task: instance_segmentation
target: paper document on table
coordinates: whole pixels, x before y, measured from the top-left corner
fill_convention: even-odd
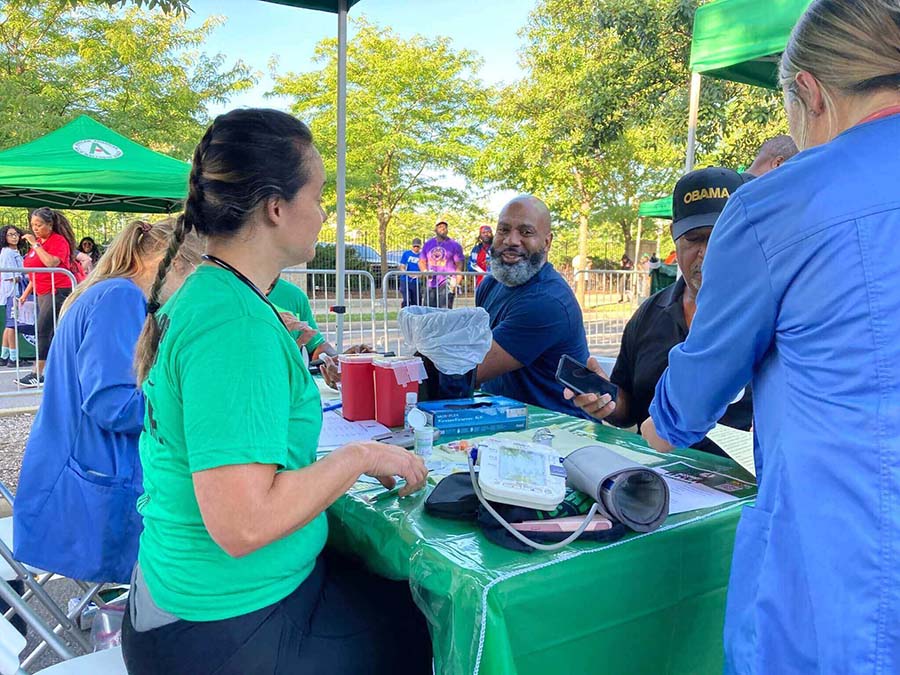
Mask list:
[[[670,514],[680,513],[719,506],[756,496],[756,485],[719,472],[680,461],[653,469],[663,476],[670,490]]]
[[[332,448],[356,441],[369,440],[376,436],[390,433],[390,429],[373,420],[352,422],[344,419],[337,411],[330,411],[323,414],[323,423],[319,441],[319,448]]]
[[[660,471],[669,488],[669,513],[674,514],[719,506],[731,502],[737,501],[737,498],[722,493],[704,485],[684,481],[668,474],[664,471]]]
[[[756,476],[755,470],[753,433],[718,424],[706,436],[719,446],[728,456],[753,475]]]

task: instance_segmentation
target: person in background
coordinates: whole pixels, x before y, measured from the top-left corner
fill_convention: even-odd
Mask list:
[[[566,354],[583,364],[589,356],[581,310],[569,285],[547,260],[552,241],[550,212],[542,201],[530,195],[520,195],[504,206],[500,213],[492,250],[492,271],[476,292],[476,305],[489,313],[493,342],[484,360],[477,368],[476,381],[484,391],[564,413],[577,414],[576,407],[562,398],[563,387],[556,382],[555,376],[560,357]]]
[[[627,323],[623,333],[618,356],[610,379],[594,359],[588,360],[587,367],[618,386],[617,400],[613,403],[608,395],[584,394],[574,398],[575,405],[595,418],[626,428],[641,424],[647,417],[657,384],[668,364],[669,351],[687,338],[696,312],[697,297],[704,282],[703,265],[709,240],[717,220],[729,198],[744,182],[741,175],[731,169],[712,167],[688,173],[677,182],[673,192],[673,217],[671,235],[676,247],[678,264],[682,273],[675,283],[647,299]],[[721,415],[720,423],[746,431],[751,428],[753,415],[751,395],[749,389]],[[697,449],[720,455],[726,454],[711,440],[704,438],[692,445]],[[566,390],[565,396],[573,399],[573,392]]]
[[[418,277],[407,274],[400,277],[401,307],[421,304],[420,293],[420,285]],[[412,239],[411,248],[403,253],[399,262],[399,268],[403,271],[416,272],[421,271],[420,258],[422,243],[420,238],[416,237]]]
[[[760,177],[777,168],[797,154],[798,149],[793,139],[788,135],[780,135],[763,142],[752,164],[742,175],[744,182]]]
[[[435,236],[426,242],[422,251],[422,260],[420,264],[424,263],[425,270],[431,272],[459,272],[464,270],[465,258],[461,244],[448,236],[448,224],[444,221],[439,221],[435,227]],[[452,309],[457,285],[461,282],[461,277],[456,274],[435,274],[429,276],[426,283],[426,302],[427,306]]]
[[[18,301],[21,287],[22,274],[13,272],[3,272],[0,276],[0,303],[5,304],[5,318],[0,357],[0,366],[15,366],[18,361],[17,327]],[[25,242],[22,236],[22,231],[11,225],[0,228],[0,244],[4,245],[0,253],[0,268],[23,268],[23,253],[22,249]]]
[[[649,275],[650,271],[650,254],[643,253],[640,258],[638,265],[638,269],[641,273],[637,276],[638,282],[638,294],[639,298],[644,298],[650,294],[646,292],[650,284],[650,279]]]
[[[493,233],[492,228],[488,225],[482,225],[479,230],[479,239],[477,244],[473,248],[470,253],[468,261],[468,270],[481,273],[489,273],[491,264],[490,249],[493,243]],[[476,288],[480,285],[484,278],[483,274],[476,277]]]
[[[76,258],[80,263],[85,275],[89,275],[97,263],[101,255],[100,251],[92,237],[84,237],[79,243]]]
[[[288,328],[303,353],[307,365],[312,361],[323,361],[319,370],[327,385],[335,389],[340,381],[340,375],[336,359],[338,353],[335,348],[320,332],[307,295],[303,290],[296,285],[285,280],[279,275],[266,290],[266,295],[272,304],[281,312]],[[374,350],[368,345],[360,344],[348,348],[344,353],[370,353]]]
[[[117,236],[89,279],[77,287],[64,304],[47,367],[48,378],[42,401],[25,448],[13,513],[14,551],[18,561],[81,581],[127,583],[137,558],[141,521],[135,505],[142,491],[142,475],[137,443],[144,419],[144,397],[136,385],[133,367],[136,344],[146,316],[147,297],[174,230],[174,220],[150,224],[141,220],[130,223]],[[175,290],[200,260],[201,242],[191,233],[179,249],[163,291],[165,297]]]
[[[37,359],[34,371],[15,381],[22,387],[39,387],[44,381],[43,371],[52,342],[59,312],[65,300],[72,291],[72,282],[69,276],[59,272],[30,274],[31,281],[18,300],[23,305],[33,290],[37,299],[36,333],[37,337]],[[75,261],[75,249],[74,236],[70,223],[61,212],[42,206],[31,213],[30,223],[33,234],[23,234],[24,239],[31,245],[31,250],[24,258],[24,267],[37,269],[58,267],[72,272]]]
[[[754,394],[754,442],[758,495],[753,505],[744,506],[736,534],[725,620],[725,673],[850,673],[862,675],[900,673],[900,508],[900,289],[894,282],[900,275],[900,200],[896,183],[900,170],[900,0],[813,0],[794,28],[781,59],[780,76],[791,134],[802,152],[777,170],[748,183],[730,200],[716,226],[703,267],[704,285],[688,339],[670,352],[668,369],[659,381],[643,435],[658,450],[690,445],[709,431],[738,390],[752,379]]]
[[[317,460],[322,414],[320,395],[283,320],[263,291],[282,270],[311,260],[326,215],[320,204],[326,173],[307,126],[284,112],[260,109],[237,109],[214,119],[193,154],[184,214],[178,219],[168,251],[176,251],[188,232],[209,237],[204,263],[165,304],[159,293],[170,271],[170,257],[164,258],[149,296],[148,318],[137,348],[136,367],[148,408],[139,446],[146,490],[137,505],[145,521],[122,630],[124,660],[130,675],[243,675],[251,673],[382,674],[431,673],[431,649],[426,622],[413,603],[408,582],[390,582],[368,572],[363,565],[324,548],[329,531],[325,510],[365,473],[393,488],[397,475],[406,481],[401,497],[423,488],[427,474],[423,459],[401,448],[373,442],[349,443]],[[235,350],[253,335],[253,348]]]

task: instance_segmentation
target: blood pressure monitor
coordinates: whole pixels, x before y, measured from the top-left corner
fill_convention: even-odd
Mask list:
[[[491,501],[552,512],[564,499],[566,494],[566,472],[558,455],[548,446],[528,442],[497,438],[490,438],[478,443],[477,454],[479,470],[478,483],[485,498]]]

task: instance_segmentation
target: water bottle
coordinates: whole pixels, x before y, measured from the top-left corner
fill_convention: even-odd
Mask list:
[[[404,429],[411,429],[408,418],[409,412],[416,407],[418,396],[416,392],[408,392],[406,395],[406,401],[404,411]]]

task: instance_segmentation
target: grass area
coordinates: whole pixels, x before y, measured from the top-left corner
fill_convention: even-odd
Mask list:
[[[345,321],[354,323],[361,322],[367,322],[371,320],[371,313],[348,313],[344,315]],[[317,324],[321,324],[336,321],[337,314],[327,313],[320,314],[315,314],[315,320]],[[387,313],[387,319],[389,322],[397,320],[398,311],[392,311]],[[376,323],[384,321],[384,316],[382,312],[376,311],[375,315]]]
[[[589,314],[593,317],[616,318],[630,318],[634,313],[636,309],[629,301],[624,303],[608,304],[601,304],[593,306],[589,304],[583,309],[583,314],[587,315]]]

